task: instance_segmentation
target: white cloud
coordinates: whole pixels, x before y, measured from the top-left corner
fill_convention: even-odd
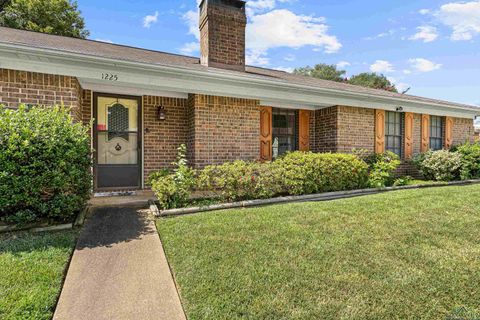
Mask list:
[[[387,73],[395,71],[393,66],[390,62],[383,60],[376,60],[376,62],[370,66],[370,70],[373,72],[378,73]]]
[[[248,65],[267,66],[270,62],[270,61],[265,50],[247,50],[246,55],[246,64]]]
[[[107,43],[113,43],[113,41],[108,39],[95,38],[94,40],[97,41]]]
[[[199,24],[199,15],[197,11],[190,10],[185,13],[182,17],[182,18],[188,26],[189,32],[188,30],[188,34],[193,35],[198,40],[200,39]]]
[[[407,75],[412,73],[411,70],[406,69],[402,71],[404,72],[403,73]]]
[[[418,32],[409,38],[411,40],[420,40],[426,43],[435,41],[438,37],[438,31],[436,27],[424,25],[426,26],[423,26],[417,27]]]
[[[349,62],[345,61],[341,61],[339,62],[335,65],[339,68],[344,68],[351,65]]]
[[[284,67],[280,66],[273,69],[277,70],[282,71],[290,73],[293,73],[294,69],[295,68],[289,67]]]
[[[391,77],[387,77],[388,80],[393,84],[394,84],[398,91],[401,93],[411,87],[406,83],[401,82],[399,81],[395,78]]]
[[[155,11],[154,15],[148,15],[143,18],[143,27],[148,28],[150,28],[152,24],[157,23],[158,19],[159,13],[158,11]]]
[[[437,64],[429,60],[422,58],[417,58],[413,59],[409,59],[409,63],[410,63],[412,68],[419,72],[430,72],[441,68],[442,64]]]
[[[480,1],[472,1],[470,2],[452,2],[441,6],[439,11],[435,13],[435,16],[444,24],[452,28],[453,30],[450,38],[455,41],[470,40],[475,36],[480,34]]]
[[[388,30],[388,31],[377,34],[377,35],[364,38],[366,40],[373,40],[383,38],[388,36],[392,36],[398,31],[394,29],[392,29]]]
[[[251,23],[247,25],[247,47],[251,50],[257,51],[262,50],[266,51],[272,48],[284,47],[299,48],[310,45],[329,53],[337,52],[342,46],[336,37],[328,34],[328,26],[324,23],[325,19],[311,16],[298,15],[286,9],[280,9],[271,11],[267,13],[251,17]]]
[[[200,48],[199,42],[188,42],[190,43],[185,43],[183,47],[181,49],[180,47],[180,52],[185,55],[191,55],[194,53],[199,52]]]
[[[421,15],[426,15],[430,13],[432,11],[429,9],[422,9],[418,11]]]

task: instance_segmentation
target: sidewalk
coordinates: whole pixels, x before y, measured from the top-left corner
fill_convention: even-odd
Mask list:
[[[185,316],[153,221],[147,219],[134,208],[97,208],[82,231],[74,253],[54,316],[55,320],[97,319],[145,319],[186,320]]]

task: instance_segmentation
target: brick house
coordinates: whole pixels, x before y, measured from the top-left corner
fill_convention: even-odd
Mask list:
[[[69,38],[4,28],[0,28],[0,103],[12,108],[22,103],[46,105],[63,104],[71,106],[74,119],[86,123],[94,122],[91,132],[94,160],[95,190],[144,188],[146,178],[152,171],[167,167],[175,160],[177,146],[187,144],[189,161],[195,168],[237,159],[252,160],[271,160],[288,151],[297,150],[320,152],[351,152],[353,148],[379,152],[390,150],[407,159],[417,153],[431,149],[447,148],[474,138],[474,117],[480,114],[480,109],[472,106],[366,88],[295,75],[284,72],[245,65],[245,2],[236,0],[203,0],[200,6],[201,58],[196,58],[94,41]]]

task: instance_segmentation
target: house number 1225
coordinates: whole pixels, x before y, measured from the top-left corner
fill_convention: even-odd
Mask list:
[[[104,73],[102,73],[102,80],[114,81],[118,81],[118,75],[114,74]]]

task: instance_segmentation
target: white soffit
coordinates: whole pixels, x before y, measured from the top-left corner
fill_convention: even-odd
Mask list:
[[[187,93],[168,91],[156,89],[155,87],[148,88],[147,86],[127,85],[120,84],[120,85],[101,83],[97,81],[93,81],[90,79],[78,78],[80,84],[83,89],[91,90],[95,92],[115,94],[119,94],[137,96],[142,96],[146,95],[173,98],[187,99],[188,95]]]
[[[313,110],[321,109],[324,108],[334,106],[334,104],[317,104],[313,105],[299,104],[294,102],[284,101],[262,100],[260,100],[260,105],[263,106],[267,106],[276,108],[291,109]]]

